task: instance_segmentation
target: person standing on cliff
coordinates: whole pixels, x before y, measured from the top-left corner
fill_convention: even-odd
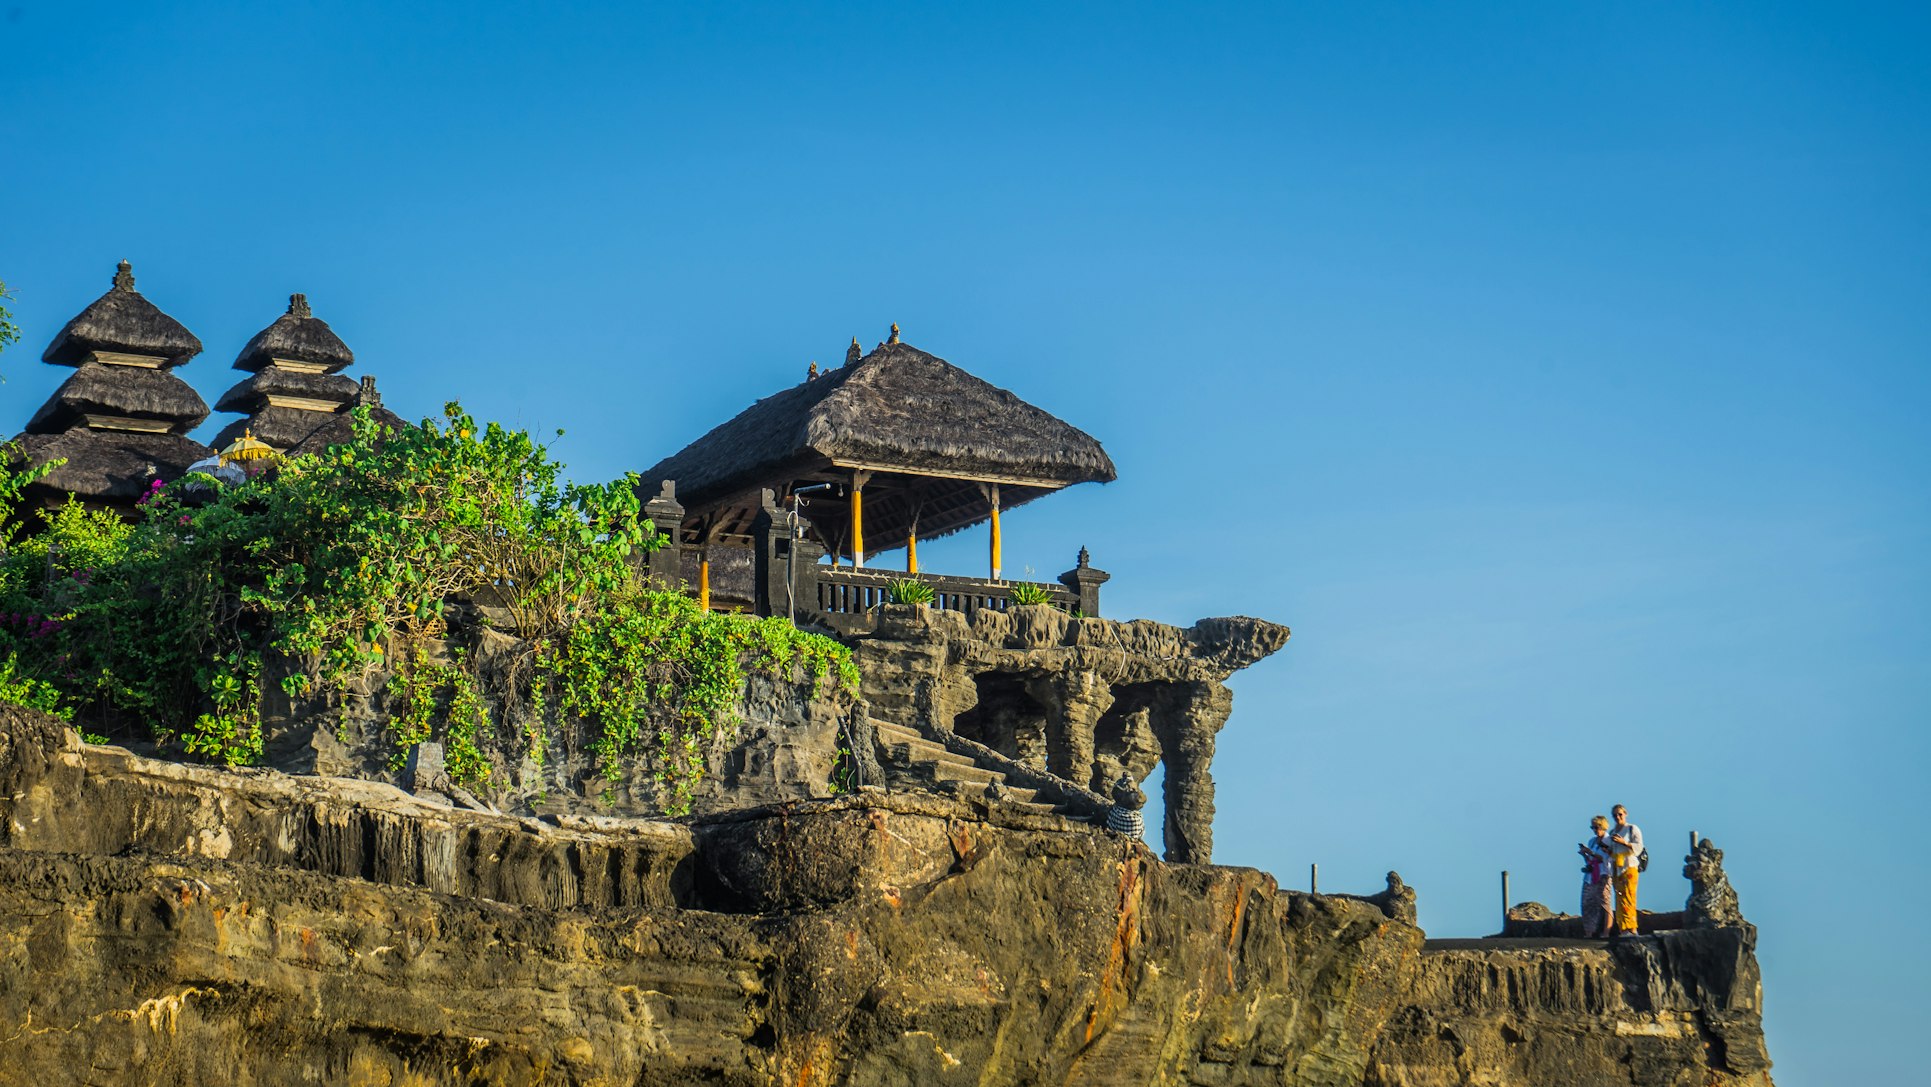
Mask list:
[[[1634,935],[1638,932],[1637,893],[1641,859],[1644,850],[1642,834],[1639,827],[1629,821],[1626,807],[1618,803],[1611,809],[1615,822],[1609,837],[1616,904],[1612,935]]]
[[[1591,836],[1578,846],[1584,860],[1581,905],[1584,939],[1608,936],[1612,918],[1612,846],[1608,837],[1609,819],[1598,814],[1591,820]]]

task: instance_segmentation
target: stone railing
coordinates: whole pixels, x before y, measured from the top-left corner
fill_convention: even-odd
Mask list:
[[[1012,592],[1020,585],[1031,585],[1047,593],[1051,604],[1069,612],[1079,608],[1079,594],[1062,585],[1028,582],[978,580],[952,576],[812,565],[808,575],[815,583],[815,592],[806,596],[820,614],[834,615],[864,612],[879,604],[891,602],[890,583],[910,577],[934,589],[932,607],[963,613],[969,621],[980,609],[1005,610],[1012,606]]]
[[[804,535],[795,516],[779,508],[770,489],[763,492],[761,513],[753,521],[748,583],[739,584],[743,563],[716,562],[712,571],[713,597],[735,604],[741,598],[758,615],[789,615],[800,621],[813,620],[842,631],[876,605],[890,601],[890,582],[910,576],[934,588],[933,607],[971,617],[984,608],[1003,612],[1012,606],[1012,592],[1022,584],[1044,589],[1052,606],[1087,617],[1099,617],[1099,589],[1110,575],[1091,566],[1089,553],[1082,547],[1074,568],[1059,576],[1057,583],[998,581],[933,574],[830,566],[823,564],[825,549]],[[685,555],[694,546],[683,538],[684,507],[676,501],[674,485],[666,483],[659,495],[645,504],[644,513],[659,531],[680,543],[643,555],[644,573],[655,582],[668,587],[689,586],[694,580],[695,558]]]

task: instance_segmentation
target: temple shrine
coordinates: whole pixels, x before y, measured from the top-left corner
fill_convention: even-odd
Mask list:
[[[362,402],[363,386],[339,373],[353,364],[354,354],[323,320],[313,315],[305,294],[291,294],[287,312],[256,334],[243,348],[232,366],[251,375],[225,392],[215,405],[218,411],[244,413],[247,417],[230,423],[216,438],[216,448],[226,448],[237,439],[250,435],[280,453],[292,450],[333,420]]]
[[[174,372],[201,352],[201,340],[137,291],[129,262],[121,261],[109,290],[64,325],[43,354],[43,362],[76,368],[15,439],[17,455],[29,463],[65,461],[26,490],[27,504],[45,507],[65,502],[70,495],[86,504],[129,513],[155,479],[176,479],[211,451],[185,436],[210,414],[205,401]]]

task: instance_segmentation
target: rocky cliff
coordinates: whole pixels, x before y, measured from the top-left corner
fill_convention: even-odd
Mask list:
[[[1250,617],[1212,618],[1184,629],[1147,620],[1121,621],[1074,617],[1047,605],[978,611],[970,621],[958,612],[908,605],[884,605],[849,637],[873,711],[946,741],[957,737],[1093,793],[1104,793],[1121,774],[1144,782],[1158,765],[1164,767],[1165,858],[1184,863],[1207,863],[1211,858],[1215,792],[1211,766],[1218,733],[1232,714],[1228,677],[1286,646],[1289,628]]]
[[[0,706],[0,1081],[29,1083],[672,1084],[1764,1084],[1749,939],[1734,926],[1685,931],[1616,948],[1427,949],[1400,881],[1375,897],[1294,894],[1254,870],[1160,863],[1136,842],[1051,814],[939,796],[862,793],[667,822],[554,815],[541,820],[451,809],[378,783],[180,766],[86,745],[52,719]]]

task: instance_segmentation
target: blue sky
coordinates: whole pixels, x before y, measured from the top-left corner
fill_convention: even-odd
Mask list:
[[[1571,905],[1574,843],[1588,815],[1625,801],[1659,847],[1644,901],[1666,907],[1687,891],[1670,860],[1693,827],[1724,846],[1747,913],[1761,927],[1770,1047],[1780,1084],[1909,1081],[1931,939],[1911,913],[1931,892],[1917,840],[1931,703],[1926,304],[1931,294],[1931,15],[1904,5],[1346,6],[831,6],[71,4],[0,0],[0,269],[26,340],[0,360],[0,399],[19,427],[63,375],[36,354],[128,257],[144,292],[200,335],[209,351],[180,373],[213,402],[243,341],[304,290],[406,416],[459,397],[476,414],[547,433],[580,479],[645,467],[737,410],[900,322],[907,339],[1070,419],[1106,443],[1122,478],[1032,504],[1007,520],[1007,567],[1056,574],[1083,543],[1111,573],[1106,613],[1174,621],[1245,612],[1291,624],[1291,647],[1236,680],[1237,712],[1221,739],[1218,859],[1301,881],[1317,861],[1328,889],[1372,890],[1392,867],[1420,889],[1423,925],[1443,936],[1492,930],[1498,869],[1513,870],[1517,897]],[[977,572],[984,542],[971,534],[921,548],[927,568]]]

